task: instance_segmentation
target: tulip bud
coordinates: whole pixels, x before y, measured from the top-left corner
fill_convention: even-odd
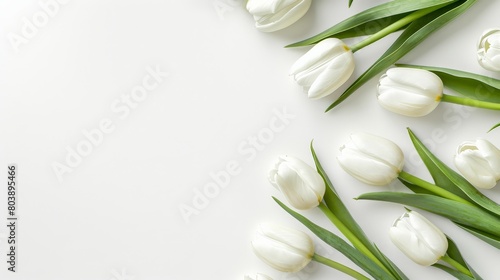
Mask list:
[[[458,146],[457,155],[456,153],[454,160],[455,165],[461,174],[473,185],[477,188],[486,189],[490,189],[494,187],[500,179],[500,150],[488,141],[484,139],[478,139],[474,142],[465,142]]]
[[[266,275],[262,274],[256,274],[255,276],[245,275],[244,280],[273,280],[272,278]]]
[[[294,208],[302,210],[310,209],[318,206],[322,200],[326,189],[324,180],[316,170],[301,160],[297,158],[285,155],[280,157],[274,168],[269,172],[269,179],[270,183],[282,192],[288,201]]]
[[[287,27],[294,23],[306,14],[311,4],[311,0],[248,0],[246,7],[249,13],[253,15],[257,29],[264,32],[273,32]]]
[[[491,71],[500,71],[500,29],[487,29],[481,36],[478,42],[477,49],[477,58],[480,65],[484,68]]]
[[[291,69],[290,74],[298,85],[302,86],[307,93],[309,98],[316,99],[329,95],[345,83],[349,79],[353,72],[355,67],[354,58],[353,54],[349,47],[340,40],[335,38],[329,38],[319,42],[305,54],[295,62]]]
[[[413,117],[418,117],[426,115],[433,111],[438,105],[443,94],[443,83],[439,77],[430,71],[413,68],[404,68],[391,68],[379,79],[377,99],[380,105],[390,111],[403,115]]]
[[[311,260],[314,254],[314,245],[312,239],[306,234],[300,231],[293,229],[273,224],[265,224],[260,226],[255,238],[252,242],[254,253],[263,261],[272,267],[283,272],[297,272],[304,268]]]
[[[352,134],[349,142],[340,148],[340,156],[337,158],[342,168],[353,177],[365,183],[372,185],[384,185],[388,184],[396,178],[402,170],[404,165],[404,156],[402,150],[393,142],[381,137],[365,133]]]
[[[425,266],[429,266],[435,263],[446,254],[448,247],[448,242],[446,237],[443,232],[427,219],[425,217],[414,211],[409,211],[396,220],[394,224],[389,230],[389,234],[392,241],[404,254],[418,264]]]

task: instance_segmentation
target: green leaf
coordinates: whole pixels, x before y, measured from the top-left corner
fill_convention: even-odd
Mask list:
[[[454,277],[459,280],[467,280],[482,279],[480,278],[473,278],[458,271],[452,268],[445,265],[440,264],[436,263],[436,264],[431,265],[442,270],[448,273]]]
[[[454,223],[458,226],[472,234],[489,244],[499,249],[500,249],[500,237],[495,236],[476,229],[457,223]]]
[[[338,195],[331,181],[322,166],[313,147],[313,141],[311,141],[310,148],[317,170],[324,180],[326,185],[326,190],[323,198],[328,208],[363,244],[396,278],[401,280],[408,279],[400,269],[393,263],[371,242],[362,229],[349,212],[347,208]]]
[[[399,67],[407,67],[427,70],[434,73],[442,79],[444,86],[460,94],[473,99],[497,103],[500,103],[500,80],[481,75],[458,70],[436,67],[422,66],[403,64],[395,64]]]
[[[323,198],[327,206],[330,210],[361,242],[374,253],[372,243],[352,216],[336,192],[334,187],[325,171],[322,166],[318,158],[313,146],[313,142],[311,140],[310,148],[317,170],[324,180],[326,185],[326,189],[325,194]]]
[[[409,128],[408,130],[410,137],[418,153],[435,181],[436,185],[446,189],[451,192],[462,197],[464,194],[474,202],[486,210],[500,216],[500,205],[490,199],[481,193],[464,178],[441,161],[428,150],[425,146],[415,135]]]
[[[447,236],[448,244],[448,246],[447,255],[459,263],[464,267],[468,268],[471,273],[473,274],[475,280],[476,279],[482,279],[472,268],[465,260],[463,257],[456,244],[449,236]]]
[[[490,132],[500,126],[500,123],[497,124],[491,128],[488,132]]]
[[[346,99],[364,84],[384,70],[392,65],[409,52],[430,35],[464,12],[474,4],[477,0],[462,0],[437,10],[412,22],[383,55],[352,84],[349,87],[337,100],[326,109],[326,112],[334,108]]]
[[[448,245],[447,255],[449,256],[460,264],[465,267],[469,267],[468,266],[458,248],[458,247],[454,241],[448,236],[447,235]]]
[[[424,194],[434,195],[436,194],[428,190],[424,189],[419,186],[408,181],[403,179],[403,178],[398,177],[399,182],[400,181],[407,187],[412,191],[415,193]]]
[[[402,14],[407,14],[414,11],[457,1],[458,0],[422,0],[418,1],[410,0],[395,0],[375,6],[348,18],[324,31],[310,38],[291,44],[285,47],[294,47],[305,46],[315,44],[324,39],[332,37],[341,38],[355,37],[368,34],[371,34],[388,26],[399,19],[400,19]],[[351,34],[348,36],[345,34]]]
[[[488,233],[499,238],[500,238],[500,217],[495,216],[486,211],[482,210],[481,208],[432,195],[422,194],[417,194],[394,192],[377,192],[375,193],[367,193],[362,195],[357,199],[374,200],[392,202],[415,207],[447,218],[454,222]]]
[[[315,224],[311,221],[285,205],[277,198],[273,197],[274,200],[287,212],[303,224],[319,238],[332,247],[336,249],[361,268],[376,279],[396,279],[391,275],[389,274],[370,259],[359,251],[354,248],[341,238],[329,231]]]
[[[353,0],[349,0],[348,6],[350,7],[352,4]]]
[[[340,39],[350,38],[370,35],[374,34],[392,24],[398,21],[408,15],[410,13],[403,13],[405,14],[400,14],[364,23],[360,25],[355,28],[350,29],[337,33],[333,36],[329,37],[334,37]],[[398,30],[398,31],[407,27],[405,26]],[[288,47],[293,47],[293,45],[289,45]]]
[[[374,246],[377,252],[378,253],[375,253],[376,256],[380,256],[379,259],[391,272],[395,278],[396,277],[398,279],[402,279],[409,280],[405,274],[386,256],[382,253],[378,247],[374,244],[373,246]]]
[[[465,199],[468,199],[468,197],[460,188],[456,186],[453,181],[441,170],[446,167],[442,162],[433,155],[431,151],[427,149],[427,148],[412,131],[408,127],[408,132],[411,140],[414,146],[420,157],[426,166],[434,181],[436,185],[453,193]]]

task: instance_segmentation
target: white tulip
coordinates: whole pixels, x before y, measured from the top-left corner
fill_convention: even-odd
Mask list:
[[[480,65],[484,68],[491,71],[500,71],[500,29],[487,29],[481,36],[478,42],[477,47],[477,58]]]
[[[266,32],[271,32],[286,28],[297,21],[306,14],[311,4],[311,0],[247,0],[246,8],[250,14],[254,17],[256,28],[261,31]]]
[[[448,247],[448,242],[446,237],[443,232],[427,219],[415,211],[409,211],[395,221],[394,225],[389,229],[389,234],[392,241],[404,254],[418,264],[425,266],[429,266],[435,263],[446,254]]]
[[[455,165],[462,175],[473,185],[477,188],[486,189],[490,189],[494,187],[500,179],[500,150],[487,140],[483,139],[478,139],[474,142],[465,142],[460,145],[454,158]]]
[[[301,160],[291,156],[284,155],[279,157],[278,161],[268,175],[270,183],[282,192],[289,203],[294,207],[301,210],[311,209],[319,205],[323,198],[326,188],[324,180],[316,170]]]
[[[273,280],[272,278],[266,275],[262,274],[256,274],[255,276],[245,275],[244,280]]]
[[[439,105],[443,92],[443,82],[439,77],[430,71],[420,69],[399,67],[390,69],[379,79],[377,99],[380,105],[390,111],[403,115],[413,117],[418,117],[426,115],[433,111]]]
[[[252,242],[252,246],[255,254],[263,261],[272,267],[280,271],[287,272],[297,272],[304,268],[311,260],[314,254],[314,245],[312,239],[306,234],[300,231],[293,229],[273,224],[265,224],[261,226]]]
[[[393,142],[387,139],[367,133],[359,133],[351,135],[349,142],[340,148],[340,154],[337,158],[342,168],[353,177],[365,183],[372,185],[384,185],[388,184],[398,177],[404,166],[404,156],[402,150]]]
[[[324,97],[330,94],[340,87],[349,79],[353,72],[355,67],[354,57],[352,52],[344,42],[335,38],[329,38],[321,41],[312,48],[295,62],[290,71],[290,74],[298,85],[303,87],[307,93],[309,98],[316,99]]]

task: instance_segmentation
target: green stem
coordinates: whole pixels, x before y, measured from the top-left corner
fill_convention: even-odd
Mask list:
[[[392,274],[380,261],[353,233],[347,228],[327,206],[324,202],[323,202],[318,205],[319,208],[326,216],[339,230],[352,244],[353,246],[387,272],[392,275]]]
[[[317,262],[331,267],[345,273],[346,274],[356,279],[361,280],[369,280],[369,278],[354,270],[344,265],[327,258],[324,257],[315,253],[312,259]]]
[[[456,104],[469,106],[474,107],[487,109],[494,110],[500,110],[500,103],[496,103],[478,100],[473,99],[464,97],[448,95],[447,94],[443,94],[441,100],[441,101]]]
[[[431,192],[441,197],[463,203],[468,205],[475,206],[474,204],[440,187],[426,181],[415,176],[404,171],[400,171],[399,178]]]
[[[474,278],[474,277],[468,268],[465,267],[458,262],[447,255],[446,255],[442,257],[441,260],[449,264],[460,272],[464,274]]]
[[[424,9],[418,10],[410,14],[388,26],[374,34],[362,41],[351,47],[353,53],[379,40],[392,33],[397,31],[403,27],[420,18],[449,4],[436,5],[438,6],[429,7]]]

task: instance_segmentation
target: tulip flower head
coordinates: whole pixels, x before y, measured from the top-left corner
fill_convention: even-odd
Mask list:
[[[274,224],[262,224],[252,242],[252,246],[255,254],[263,261],[272,267],[283,272],[297,272],[304,268],[312,259],[314,252],[314,244],[311,238],[306,234],[300,231],[286,227],[281,226]]]
[[[389,69],[379,80],[377,98],[380,105],[388,110],[405,116],[416,117],[425,116],[434,110],[440,103],[443,92],[443,81],[435,74],[426,70],[411,68],[398,67]]]
[[[491,71],[500,71],[500,29],[487,29],[481,36],[478,42],[477,49],[477,58],[480,65],[484,68]]]
[[[265,32],[272,32],[286,28],[297,21],[306,14],[311,4],[311,0],[247,0],[246,8],[251,15],[253,15],[255,21],[255,25],[258,30]]]
[[[387,139],[367,133],[358,133],[351,135],[349,142],[340,148],[340,154],[337,158],[342,168],[353,177],[365,183],[372,185],[386,185],[393,181],[399,174],[402,170],[404,165],[404,156],[402,150],[393,142]]]
[[[446,237],[443,232],[427,219],[425,217],[414,211],[409,211],[396,220],[394,224],[389,230],[390,238],[395,245],[408,257],[418,264],[425,266],[429,266],[435,263],[446,254],[448,247],[448,242]]]
[[[273,280],[272,278],[266,275],[262,274],[256,274],[255,276],[245,275],[244,280]]]
[[[279,157],[278,161],[268,175],[270,183],[282,192],[290,204],[297,209],[304,210],[313,208],[319,205],[323,198],[326,188],[324,180],[316,170],[301,160],[291,156],[284,155]]]
[[[290,74],[298,85],[303,87],[307,93],[309,98],[316,99],[324,97],[332,93],[346,82],[353,73],[355,66],[353,53],[343,41],[335,38],[329,38],[319,42],[312,48],[295,62],[290,71]]]
[[[474,186],[481,189],[490,189],[494,187],[500,179],[500,150],[487,140],[483,139],[477,139],[476,141],[472,142],[467,141],[459,145],[454,160],[455,165],[462,175]]]

